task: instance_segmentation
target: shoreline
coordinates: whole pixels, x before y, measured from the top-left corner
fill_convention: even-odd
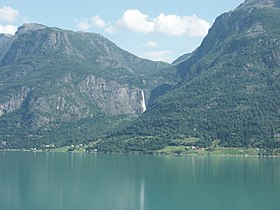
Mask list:
[[[83,154],[97,154],[95,155],[102,154],[109,154],[130,155],[145,155],[164,156],[168,156],[181,157],[185,156],[196,157],[233,157],[260,158],[280,158],[280,155],[266,155],[244,154],[226,154],[220,153],[218,154],[214,152],[202,153],[184,153],[180,154],[174,153],[166,153],[154,151],[144,152],[139,151],[123,152],[97,152],[77,151],[59,151],[51,150],[47,151],[43,150],[34,150],[36,151],[29,149],[0,149],[0,152],[22,152],[43,153],[62,153]]]

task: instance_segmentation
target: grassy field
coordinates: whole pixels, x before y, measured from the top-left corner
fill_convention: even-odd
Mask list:
[[[98,141],[94,141],[96,142],[91,142],[87,144],[74,145],[61,147],[52,149],[49,151],[56,152],[69,152],[82,153],[87,152],[91,150],[94,150],[96,146],[96,143],[100,142]]]
[[[180,145],[169,146],[155,151],[147,151],[148,154],[171,155],[194,155],[227,156],[275,156],[280,157],[280,149],[276,149],[272,151],[267,151],[262,149],[254,148],[229,148],[218,146],[219,141],[214,141],[209,148],[198,148],[192,145],[198,140],[194,138],[190,138],[186,139],[180,139],[173,142]],[[96,147],[96,142],[92,142],[87,145],[75,145],[56,148],[49,151],[56,152],[72,152],[76,153],[93,152]],[[133,151],[131,154],[139,154],[144,152]]]

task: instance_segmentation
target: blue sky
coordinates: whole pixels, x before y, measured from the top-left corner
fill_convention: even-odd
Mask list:
[[[38,23],[70,30],[99,33],[108,38],[122,48],[140,57],[171,62],[182,54],[193,51],[201,42],[217,16],[233,9],[243,2],[243,0],[214,0],[210,1],[200,0],[178,0],[174,1],[168,0],[97,0],[81,0],[77,1],[55,0],[42,1],[34,0],[0,0],[0,33],[14,33],[17,27],[25,23]]]

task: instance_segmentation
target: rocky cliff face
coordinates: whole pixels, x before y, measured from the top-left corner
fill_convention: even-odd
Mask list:
[[[0,103],[0,117],[6,114],[11,113],[23,108],[26,108],[33,113],[29,117],[29,124],[32,129],[37,129],[50,123],[58,120],[66,122],[73,120],[80,120],[84,118],[93,118],[95,115],[97,110],[112,116],[119,116],[123,115],[138,116],[142,114],[146,109],[144,93],[140,88],[134,87],[127,85],[120,84],[115,81],[107,81],[102,78],[97,78],[93,75],[87,75],[84,79],[80,80],[78,84],[74,84],[73,80],[70,74],[66,74],[60,79],[55,82],[51,82],[50,85],[54,88],[58,90],[53,93],[48,95],[40,94],[36,94],[36,89],[31,90],[29,87],[23,87],[10,95]]]
[[[99,108],[103,111],[112,115],[139,115],[145,111],[142,107],[142,90],[138,88],[134,87],[129,87],[129,85],[124,85],[120,84],[115,81],[107,81],[102,78],[97,78],[92,75],[88,75],[78,86],[78,89],[96,103]]]
[[[26,99],[29,92],[30,92],[30,88],[26,87],[22,87],[15,92],[8,96],[6,100],[2,98],[1,97],[0,108],[0,117],[5,114],[18,110],[23,104]]]

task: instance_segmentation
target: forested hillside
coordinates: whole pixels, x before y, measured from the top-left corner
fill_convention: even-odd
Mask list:
[[[193,138],[197,140],[195,144],[202,147],[207,147],[215,141],[221,146],[230,147],[251,147],[278,148],[280,144],[280,23],[280,14],[279,1],[265,0],[251,0],[244,3],[234,10],[218,17],[200,47],[195,51],[191,57],[177,66],[177,70],[183,80],[157,100],[142,116],[129,126],[122,130],[112,134],[109,140],[99,143],[100,149],[106,151],[112,149],[109,145],[113,145],[114,150],[154,150],[173,144],[177,141]]]

